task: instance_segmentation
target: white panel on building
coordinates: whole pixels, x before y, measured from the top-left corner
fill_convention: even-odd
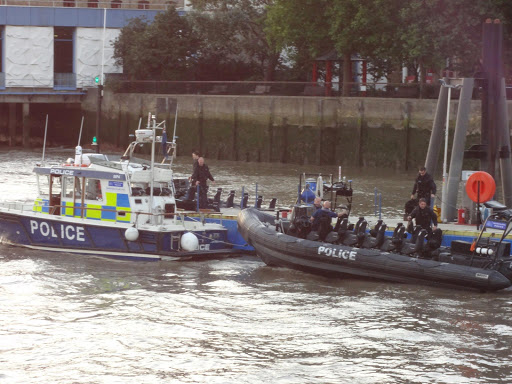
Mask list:
[[[102,28],[77,28],[76,33],[76,62],[77,88],[88,87],[94,85],[94,78],[102,73],[102,57],[103,59],[103,73],[122,73],[122,68],[115,65],[115,61],[113,57],[114,52],[113,43],[120,33],[120,29],[105,29],[105,40],[103,45],[104,31]],[[102,53],[102,46],[104,50]]]
[[[53,65],[54,49],[53,44],[54,38],[53,27],[8,26],[5,26],[5,65],[6,87],[53,88]]]

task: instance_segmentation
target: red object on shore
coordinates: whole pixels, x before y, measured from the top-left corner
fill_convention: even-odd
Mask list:
[[[466,191],[470,199],[474,202],[484,203],[490,200],[494,196],[496,188],[496,184],[493,178],[488,172],[479,171],[472,174],[468,179],[466,185]],[[478,188],[481,190],[478,193]]]
[[[458,219],[457,224],[466,224],[465,211],[467,211],[463,208],[459,208],[458,211]]]

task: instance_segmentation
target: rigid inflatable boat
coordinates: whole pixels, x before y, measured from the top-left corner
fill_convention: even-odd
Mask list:
[[[432,285],[450,288],[475,289],[481,291],[496,291],[512,286],[512,259],[510,255],[511,243],[504,240],[512,229],[512,210],[496,206],[497,211],[486,220],[479,237],[472,242],[454,240],[449,247],[441,247],[440,234],[435,232],[428,241],[426,231],[416,227],[411,237],[407,238],[404,225],[399,222],[391,236],[386,235],[386,226],[381,220],[371,230],[367,230],[367,222],[361,217],[354,225],[348,225],[348,218],[339,219],[333,231],[323,235],[308,230],[310,225],[309,218],[314,208],[306,204],[301,204],[294,207],[289,221],[252,208],[241,211],[238,216],[238,229],[248,244],[254,247],[258,255],[267,265],[287,267],[328,276],[347,278],[367,278],[402,283]],[[482,232],[487,228],[503,230],[503,236],[497,240],[482,237]]]

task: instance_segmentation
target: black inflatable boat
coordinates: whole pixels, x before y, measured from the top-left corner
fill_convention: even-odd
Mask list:
[[[489,217],[481,230],[487,228],[500,229],[504,232],[501,239],[493,240],[480,236],[472,243],[461,241],[453,241],[450,247],[440,247],[441,241],[435,239],[435,234],[427,242],[425,230],[415,229],[411,238],[407,239],[404,226],[400,224],[396,226],[392,236],[386,236],[386,225],[381,221],[371,230],[367,230],[367,222],[361,217],[355,225],[348,225],[346,218],[338,222],[333,231],[326,234],[308,233],[309,217],[311,208],[306,205],[296,205],[292,213],[292,217],[289,221],[252,208],[241,211],[238,216],[238,229],[246,241],[255,248],[256,252],[267,265],[293,268],[328,276],[377,279],[393,282],[441,286],[449,288],[475,289],[481,291],[496,291],[512,286],[512,259],[510,255],[510,242],[503,241],[512,229],[512,211],[504,209]]]

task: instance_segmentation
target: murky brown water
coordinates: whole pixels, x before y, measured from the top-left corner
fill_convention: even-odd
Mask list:
[[[0,246],[0,383],[367,383],[512,383],[511,355],[512,335],[512,290],[488,294],[367,281],[328,279],[286,269],[268,267],[254,257],[194,262],[133,263],[26,250]],[[317,167],[300,168],[292,165],[240,163],[210,161],[209,165],[220,186],[238,191],[243,184],[250,193],[257,181],[259,194],[278,197],[284,205],[296,197],[299,172],[338,172]],[[383,212],[396,213],[409,196],[415,172],[405,175],[385,170],[346,170],[342,173],[355,182],[354,208],[358,213],[373,212],[374,187],[382,191]],[[34,198],[35,181],[31,173],[33,165],[41,156],[36,152],[0,150],[0,176],[2,201]],[[176,171],[187,175],[192,164],[188,158],[178,158]],[[48,157],[62,160],[62,153],[51,152]]]

